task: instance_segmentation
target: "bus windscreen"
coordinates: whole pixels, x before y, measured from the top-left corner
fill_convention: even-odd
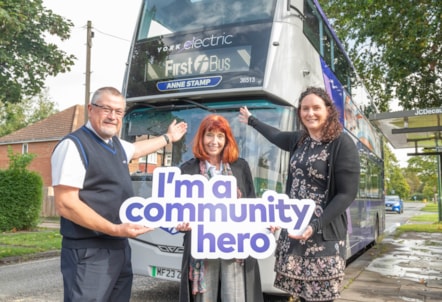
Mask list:
[[[271,21],[276,0],[232,0],[228,1],[206,0],[145,0],[137,34],[137,40],[141,40],[162,35],[172,34],[181,31],[200,30],[204,28],[234,24],[261,21]]]

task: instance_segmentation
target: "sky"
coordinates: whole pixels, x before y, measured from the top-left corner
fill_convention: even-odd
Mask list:
[[[398,161],[400,167],[403,168],[407,167],[408,165],[407,161],[409,158],[410,157],[406,154],[413,153],[416,151],[413,149],[392,149]]]
[[[75,105],[85,103],[86,59],[87,22],[91,20],[93,35],[91,53],[91,76],[90,89],[91,93],[103,86],[112,86],[121,90],[131,40],[135,29],[136,21],[141,4],[141,0],[43,0],[44,7],[63,17],[72,21],[75,25],[71,30],[71,39],[64,41],[53,38],[48,40],[54,42],[64,51],[77,57],[75,63],[70,72],[47,78],[46,85],[50,99],[56,104],[58,109],[62,110]]]
[[[130,46],[142,0],[43,0],[43,5],[55,13],[72,21],[74,25],[71,31],[71,38],[66,41],[52,39],[62,50],[77,57],[75,64],[70,72],[47,78],[46,85],[48,89],[49,98],[56,104],[58,109],[62,110],[78,104],[85,104],[86,54],[87,22],[91,20],[93,35],[91,53],[91,80],[90,89],[91,93],[102,86],[113,86],[121,90],[127,60]],[[401,167],[406,167],[407,153],[412,150],[394,150]]]

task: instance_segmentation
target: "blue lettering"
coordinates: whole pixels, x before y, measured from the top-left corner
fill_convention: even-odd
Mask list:
[[[302,210],[300,211],[297,205],[292,205],[292,208],[293,210],[296,214],[298,218],[297,222],[294,228],[292,229],[296,230],[300,228],[303,221],[306,215],[309,208],[309,206],[305,205],[304,206]]]
[[[164,210],[161,204],[157,203],[152,203],[145,206],[144,215],[147,220],[153,222],[161,220],[164,214]],[[151,215],[151,210],[154,210],[154,213],[156,210],[156,215]]]
[[[232,194],[231,182],[227,181],[217,181],[213,183],[212,191],[215,197],[220,199],[225,198],[232,198]]]
[[[203,225],[198,225],[198,229],[197,233],[198,239],[199,237],[197,251],[200,252],[201,252],[205,251],[204,246],[204,241],[207,239],[209,242],[209,251],[211,252],[215,252],[215,237],[214,235],[209,233],[205,234],[204,235],[203,229]]]
[[[290,205],[285,205],[284,203],[284,199],[278,199],[278,205],[275,206],[275,208],[279,210],[279,219],[283,222],[287,223],[291,221],[290,217],[286,217],[285,215],[285,211],[286,209],[290,209]]]
[[[230,234],[228,233],[222,233],[218,238],[218,246],[219,250],[226,253],[230,253],[234,251],[234,248],[231,246],[236,244],[235,238]]]
[[[239,205],[240,209],[240,213],[238,217],[236,213],[236,208],[238,208],[239,207],[235,204],[230,204],[229,208],[230,218],[233,222],[242,222],[246,220],[247,216],[247,205],[245,204],[241,204]]]
[[[144,218],[138,215],[136,216],[132,215],[133,209],[142,209],[144,205],[139,203],[134,203],[130,205],[129,205],[126,210],[126,215],[130,221],[135,222],[141,221]]]
[[[275,207],[274,207],[270,205],[269,204],[268,221],[273,223],[274,221],[275,223],[275,210],[274,212]],[[267,199],[269,203],[272,203],[274,201],[274,197],[271,195],[269,195]]]
[[[249,216],[250,222],[254,222],[259,221],[259,222],[263,221],[267,221],[266,212],[267,207],[265,205],[261,204],[254,204],[250,205],[250,212]],[[257,220],[256,217],[256,213],[258,209],[260,212],[260,219]]]
[[[193,189],[193,187],[196,187],[197,191],[197,198],[203,198],[204,196],[204,185],[201,181],[197,180],[192,181],[186,180],[177,180],[175,184],[175,197],[178,198],[182,197],[181,192],[182,188],[187,189],[185,196],[186,197],[188,198],[195,197],[192,193]]]
[[[199,204],[198,207],[198,221],[202,222],[206,220],[204,214],[206,209],[207,210],[209,211],[209,220],[210,222],[223,221],[227,221],[227,208],[225,204],[221,203],[216,204],[212,204],[208,203],[210,204]],[[216,212],[220,213],[221,215],[220,220],[216,220]]]
[[[122,223],[129,222],[153,227],[174,228],[179,223],[188,222],[192,228],[192,254],[197,258],[222,259],[242,258],[250,256],[257,258],[269,257],[276,246],[275,237],[267,230],[272,224],[287,229],[290,234],[300,234],[306,227],[315,208],[315,203],[311,200],[291,200],[284,194],[279,194],[271,190],[265,191],[261,199],[253,198],[237,198],[237,183],[234,177],[225,175],[213,177],[209,180],[201,175],[182,175],[178,167],[160,168],[154,170],[152,185],[152,197],[146,199],[141,197],[132,197],[126,200],[120,208],[119,212]]]
[[[195,205],[190,203],[184,204],[185,205],[178,203],[175,203],[171,204],[167,204],[166,217],[166,221],[195,221]],[[184,216],[185,209],[186,210],[187,210],[189,214],[188,216]],[[176,216],[172,215],[176,210]],[[175,217],[175,219],[172,218]],[[187,218],[184,217],[189,217]]]
[[[270,245],[270,242],[268,238],[265,234],[259,233],[255,234],[254,234],[251,239],[251,248],[255,251],[259,253],[267,251]],[[259,246],[258,243],[261,239],[263,245]]]
[[[158,197],[162,198],[166,196],[164,196],[164,191],[165,177],[164,173],[160,173],[158,174],[159,180],[158,185]]]
[[[238,235],[238,242],[237,246],[238,252],[243,253],[245,251],[244,246],[244,240],[246,239],[250,239],[250,233],[244,233],[246,234],[241,233],[239,234]]]

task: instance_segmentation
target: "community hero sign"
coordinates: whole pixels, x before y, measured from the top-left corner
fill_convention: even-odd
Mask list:
[[[122,222],[128,222],[153,227],[174,227],[183,222],[189,222],[192,228],[191,254],[194,258],[199,259],[207,258],[211,259],[220,258],[227,259],[252,257],[262,259],[271,256],[276,246],[275,238],[268,228],[272,226],[279,226],[287,229],[289,233],[297,235],[302,233],[307,226],[315,208],[315,203],[311,200],[301,200],[289,199],[287,195],[278,193],[270,190],[265,192],[261,198],[237,198],[237,184],[235,176],[221,175],[208,179],[202,175],[182,175],[180,169],[176,167],[159,167],[154,170],[152,185],[152,197],[146,199],[141,197],[133,197],[128,199],[122,204],[119,214]]]

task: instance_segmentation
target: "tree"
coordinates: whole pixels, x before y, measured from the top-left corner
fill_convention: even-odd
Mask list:
[[[423,194],[424,192],[424,197],[429,199],[433,198],[433,194],[437,192],[437,184],[438,178],[437,167],[438,169],[437,157],[433,155],[428,155],[424,156],[413,156],[408,159],[408,163],[407,172],[412,173],[416,173],[421,183],[421,188]]]
[[[60,73],[67,72],[74,63],[75,56],[67,54],[54,44],[44,40],[48,36],[54,36],[64,40],[70,38],[70,30],[73,25],[72,22],[43,7],[42,0],[0,0],[0,100],[3,104],[20,102],[25,96],[29,97],[38,94],[44,87],[45,79],[49,76],[55,76]]]
[[[422,189],[421,182],[416,172],[411,171],[406,168],[403,168],[402,171],[405,176],[405,178],[410,188],[410,192],[412,196],[416,196],[417,199],[418,195],[420,196],[420,194],[417,194],[422,192]]]
[[[337,34],[347,50],[358,73],[363,79],[377,106],[383,111],[388,111],[390,101],[395,98],[404,109],[438,107],[442,105],[442,6],[438,0],[382,1],[367,0],[359,1],[337,0],[319,0],[324,11],[333,24]]]
[[[51,101],[48,96],[47,90],[44,90],[34,97],[25,99],[19,103],[4,103],[0,102],[0,137],[25,127],[49,116],[57,112],[54,102]]]
[[[384,178],[385,182],[384,186],[386,195],[398,195],[403,198],[407,198],[410,193],[410,188],[402,172],[396,157],[389,147],[384,143]]]

